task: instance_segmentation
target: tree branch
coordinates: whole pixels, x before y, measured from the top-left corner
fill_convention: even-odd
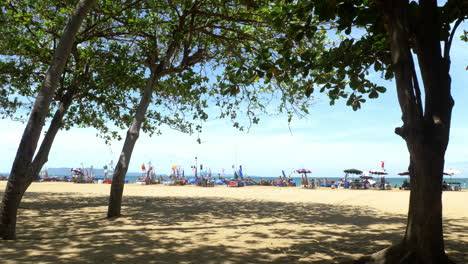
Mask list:
[[[73,96],[77,93],[77,88],[71,88],[67,92],[55,113],[43,140],[37,153],[32,163],[32,171],[39,171],[46,162],[47,162],[49,153],[56,135],[62,126],[63,119],[71,104],[73,100]],[[36,175],[31,175],[29,176],[33,177]]]
[[[444,49],[444,57],[445,59],[449,58],[450,54],[451,45],[456,31],[458,27],[465,18],[463,17],[461,18],[460,18],[456,21],[449,38],[448,41],[445,42]]]

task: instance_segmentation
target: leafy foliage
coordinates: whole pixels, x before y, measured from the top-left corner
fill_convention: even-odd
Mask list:
[[[63,126],[67,129],[75,125],[97,127],[102,135],[118,136],[106,124],[111,120],[119,129],[129,126],[150,69],[171,52],[163,78],[157,87],[143,130],[150,133],[159,133],[158,127],[164,124],[189,133],[202,128],[193,120],[209,118],[207,106],[216,105],[220,110],[219,117],[232,118],[235,126],[243,130],[242,119],[247,116],[250,124],[259,123],[259,114],[273,111],[270,102],[279,103],[276,111],[289,113],[290,120],[294,115],[308,114],[311,96],[316,92],[326,93],[332,105],[341,98],[346,100],[346,104],[356,110],[369,98],[376,98],[387,89],[367,79],[372,72],[380,72],[385,79],[393,78],[385,23],[376,1],[335,1],[285,0],[272,3],[265,1],[162,1],[155,2],[102,0],[86,20],[56,95],[56,106],[69,91],[74,91],[74,100]],[[34,95],[67,16],[72,10],[74,1],[36,1],[9,1],[2,3],[0,18],[2,23],[0,47],[2,51],[0,60],[1,106],[3,117],[24,114],[28,111],[15,111],[20,107],[30,107],[29,97]],[[451,24],[465,12],[456,1],[449,1],[439,9],[445,17],[442,36],[446,41]]]
[[[68,129],[74,126],[95,126],[105,138],[118,137],[117,133],[108,127],[108,121],[112,121],[118,128],[125,128],[130,124],[150,70],[163,60],[167,64],[155,91],[153,103],[142,130],[151,133],[158,132],[161,125],[165,124],[185,132],[200,130],[202,126],[191,123],[194,119],[206,120],[208,116],[204,109],[208,107],[209,99],[203,99],[203,93],[208,97],[208,81],[211,76],[196,63],[205,63],[216,57],[231,56],[229,48],[235,45],[232,41],[247,38],[254,33],[244,33],[245,24],[253,23],[244,5],[237,2],[214,1],[207,3],[196,1],[174,1],[151,3],[140,1],[101,1],[96,9],[86,20],[77,40],[55,98],[56,107],[68,96],[73,96],[73,101],[63,126]],[[2,100],[2,108],[7,115],[27,113],[27,111],[15,111],[21,106],[30,107],[28,98],[35,94],[58,37],[66,16],[71,10],[72,1],[34,1],[29,3],[10,1],[2,5],[2,20],[10,26],[2,29],[3,36],[7,36],[2,44],[4,49],[1,59],[2,74],[2,93],[8,96]]]
[[[369,74],[374,71],[382,71],[384,79],[391,79],[393,75],[390,65],[390,56],[383,24],[378,22],[383,20],[375,11],[376,7],[375,3],[368,1],[280,1],[273,11],[266,13],[267,18],[277,31],[283,32],[282,36],[264,45],[264,51],[259,56],[256,70],[261,72],[269,78],[274,77],[276,81],[289,87],[287,97],[298,97],[290,92],[309,96],[315,91],[326,93],[332,106],[340,97],[346,99],[346,104],[357,110],[366,101],[365,95],[370,98],[377,98],[379,94],[385,92],[386,88],[371,82],[368,78]],[[352,34],[352,28],[356,33]]]

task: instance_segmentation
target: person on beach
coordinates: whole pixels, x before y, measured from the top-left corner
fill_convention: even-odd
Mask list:
[[[278,178],[276,185],[279,186],[283,186],[283,181],[281,176],[279,176],[279,180]]]
[[[306,177],[302,176],[302,178],[301,183],[303,187],[307,187],[308,185],[308,181]]]
[[[308,183],[308,188],[313,189],[315,188],[315,179],[311,179]]]
[[[383,174],[381,177],[381,189],[384,190],[385,188],[386,180],[385,182],[385,177]]]

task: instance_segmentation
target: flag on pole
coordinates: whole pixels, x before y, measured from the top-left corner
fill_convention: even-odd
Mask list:
[[[141,167],[141,168],[143,172],[146,171],[146,166],[145,168],[144,162]]]
[[[381,161],[381,168],[384,169],[385,169],[385,166],[384,161]]]

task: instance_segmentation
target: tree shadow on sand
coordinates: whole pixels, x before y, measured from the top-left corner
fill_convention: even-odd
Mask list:
[[[387,214],[365,207],[342,206],[313,203],[286,203],[262,201],[252,201],[218,198],[144,197],[125,197],[121,218],[106,219],[108,197],[83,197],[77,194],[61,193],[27,193],[20,207],[18,227],[18,239],[14,241],[2,241],[0,245],[0,263],[209,263],[339,263],[361,255],[375,252],[401,239],[405,226],[406,216]],[[468,248],[467,219],[449,219],[445,227],[447,250],[452,258],[459,263],[468,263],[468,258],[464,250]]]

